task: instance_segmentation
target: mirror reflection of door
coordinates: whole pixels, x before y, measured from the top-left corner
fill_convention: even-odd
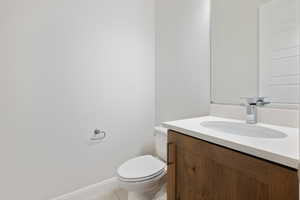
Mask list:
[[[260,95],[269,97],[274,103],[293,104],[297,104],[299,100],[299,21],[297,0],[274,0],[264,3],[259,9],[259,50],[260,69],[259,78],[260,76],[259,88]]]

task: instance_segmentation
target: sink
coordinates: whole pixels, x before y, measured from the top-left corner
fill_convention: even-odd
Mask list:
[[[243,123],[234,122],[218,121],[205,121],[201,123],[202,126],[216,131],[220,131],[226,133],[236,135],[249,137],[264,138],[269,138],[273,139],[280,138],[284,138],[288,136],[285,133],[272,129],[256,125],[254,125]]]

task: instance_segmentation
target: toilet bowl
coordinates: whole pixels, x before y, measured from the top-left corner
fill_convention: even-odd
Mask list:
[[[166,182],[167,166],[165,162],[166,158],[166,154],[167,138],[166,130],[162,131],[160,128],[159,131],[155,133],[156,145],[156,152],[160,158],[155,157],[151,155],[147,155],[134,158],[129,160],[124,163],[118,168],[117,173],[118,178],[120,187],[128,191],[128,200],[152,200],[157,192],[161,189],[162,185]]]
[[[125,162],[124,164],[120,166],[117,172],[120,187],[128,191],[128,200],[152,200],[155,195],[159,190],[165,181],[166,172],[167,172],[166,168],[166,164],[162,161],[150,155],[145,155],[147,156],[142,156],[134,158]]]

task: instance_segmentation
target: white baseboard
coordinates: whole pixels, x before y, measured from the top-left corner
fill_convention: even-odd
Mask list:
[[[50,200],[85,200],[94,199],[97,197],[108,194],[113,192],[119,188],[118,181],[116,177],[113,178],[109,179],[108,179],[96,184],[92,185],[86,187],[75,191],[68,194],[63,195],[56,198]]]

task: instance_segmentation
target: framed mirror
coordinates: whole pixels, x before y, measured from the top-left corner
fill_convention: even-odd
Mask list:
[[[211,0],[211,99],[212,103],[226,104],[241,104],[241,97],[256,97],[260,96],[267,97],[272,103],[282,107],[293,106],[297,107],[299,100],[299,37],[300,33],[299,24],[299,9],[298,0]]]

